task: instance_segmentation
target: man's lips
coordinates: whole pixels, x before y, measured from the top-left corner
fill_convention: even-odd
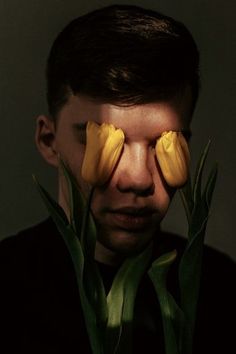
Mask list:
[[[109,216],[109,218],[112,224],[113,225],[119,228],[121,228],[130,231],[140,231],[150,226],[152,220],[152,216],[156,211],[153,209],[146,207],[142,208],[132,207],[125,207],[121,208],[108,210]]]

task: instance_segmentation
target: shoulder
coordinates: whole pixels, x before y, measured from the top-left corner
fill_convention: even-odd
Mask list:
[[[33,249],[37,250],[37,248],[43,246],[46,240],[51,244],[55,238],[55,227],[52,222],[50,218],[48,218],[40,223],[23,230],[22,230],[15,234],[7,237],[3,239],[0,243],[0,253],[1,259],[5,254],[5,258],[11,256],[11,258],[21,255],[23,256]]]
[[[27,252],[27,250],[37,246],[40,247],[45,246],[45,242],[49,246],[60,241],[59,233],[54,223],[51,218],[48,218],[37,224],[24,229],[13,235],[11,235],[3,239],[0,243],[0,252],[4,251],[11,250],[11,252],[18,251],[19,249],[24,252]]]
[[[32,272],[36,275],[40,273],[50,265],[50,268],[55,269],[59,263],[68,262],[68,252],[65,246],[64,242],[51,218],[49,218],[38,224],[23,230],[14,235],[8,237],[0,242],[0,275],[1,279],[6,278],[16,279],[17,276],[24,281],[24,277],[28,280]]]
[[[62,237],[51,219],[47,219],[39,224],[21,231],[17,234],[4,239],[0,244],[0,327],[1,336],[0,347],[0,353],[36,353],[43,353],[47,347],[56,352],[66,352],[66,347],[70,353],[78,341],[78,333],[81,333],[81,338],[86,338],[82,341],[87,346],[86,336],[78,295],[78,290],[72,262]]]
[[[0,242],[0,246],[3,247],[7,247],[7,245],[12,245],[20,243],[27,241],[30,241],[35,242],[38,237],[42,238],[42,235],[48,234],[52,232],[55,233],[55,226],[51,218],[48,218],[36,224],[25,229],[21,230],[15,234],[7,236]]]

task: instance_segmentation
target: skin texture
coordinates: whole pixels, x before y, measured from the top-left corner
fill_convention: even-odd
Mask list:
[[[59,188],[58,201],[68,215],[66,183],[59,169],[58,156],[62,158],[69,167],[76,178],[84,194],[88,194],[90,186],[84,182],[81,176],[81,168],[85,149],[86,139],[85,123],[90,120],[100,124],[104,122],[113,124],[117,128],[121,128],[125,134],[125,141],[123,151],[115,169],[110,179],[104,186],[96,188],[92,201],[92,210],[98,229],[98,239],[95,256],[97,260],[109,264],[116,264],[126,255],[140,251],[154,237],[158,237],[158,231],[160,223],[167,211],[175,190],[168,187],[160,171],[155,154],[155,148],[156,140],[163,131],[180,131],[189,129],[191,105],[191,95],[187,89],[184,94],[168,102],[159,102],[128,107],[123,107],[94,101],[88,97],[71,95],[67,102],[58,115],[56,124],[47,116],[38,117],[35,137],[37,146],[44,159],[51,165],[58,168]]]

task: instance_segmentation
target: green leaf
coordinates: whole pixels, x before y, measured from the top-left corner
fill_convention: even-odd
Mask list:
[[[68,233],[67,236],[64,230],[63,234],[65,238],[68,249],[72,258],[76,274],[80,297],[86,325],[89,336],[91,346],[94,354],[102,354],[103,352],[102,334],[97,326],[97,315],[90,303],[86,295],[84,287],[84,282],[89,280],[84,278],[84,266],[85,262],[84,261],[83,254],[79,239],[76,235],[71,233],[72,238]]]
[[[108,316],[106,342],[107,345],[106,352],[108,354],[112,353],[121,354],[127,353],[131,354],[132,350],[132,326],[134,306],[138,286],[143,275],[150,261],[152,250],[152,244],[150,244],[142,253],[130,258],[126,259],[120,268],[114,280],[107,298],[108,308]]]
[[[91,202],[93,194],[94,189],[91,190],[89,197],[85,205],[85,210],[83,216],[82,226],[80,239],[82,248],[85,256],[84,279],[84,287],[88,298],[90,302],[94,309],[97,316],[97,325],[101,330],[105,330],[108,315],[107,311],[107,307],[106,296],[103,281],[94,258],[95,258],[95,249],[97,236],[96,235],[96,226],[92,215],[90,211]]]
[[[88,299],[96,314],[98,328],[101,332],[105,332],[107,322],[108,314],[106,296],[103,281],[100,274],[99,270],[95,261],[85,258],[84,273],[84,288]]]
[[[200,157],[196,170],[193,191],[193,197],[186,193],[182,192],[182,199],[185,209],[188,208],[189,200],[193,201],[193,206],[191,216],[187,215],[189,225],[188,234],[188,241],[187,246],[181,260],[179,267],[179,280],[181,303],[181,307],[184,313],[187,323],[183,345],[183,354],[188,354],[192,352],[193,338],[196,316],[202,268],[202,259],[204,244],[205,232],[209,215],[209,210],[217,176],[217,165],[214,166],[209,176],[203,194],[202,191],[202,176],[205,163],[209,150],[210,145],[210,141],[209,141]],[[187,214],[189,210],[186,211]]]
[[[198,232],[192,239],[188,244],[182,257],[179,267],[179,283],[180,289],[181,307],[183,311],[190,329],[189,337],[186,339],[188,343],[185,346],[190,349],[192,345],[192,341],[196,316],[197,305],[198,301],[202,266],[202,257],[204,244],[204,240],[205,230],[207,222],[207,217],[202,223],[201,227]]]
[[[69,193],[70,222],[75,232],[80,239],[83,251],[85,253],[90,257],[94,258],[94,254],[96,241],[96,226],[90,211],[92,197],[94,189],[91,189],[87,202],[84,198],[73,175],[61,159],[60,161],[61,167],[64,175],[66,179]]]
[[[165,344],[166,354],[183,354],[182,350],[184,329],[184,325],[185,325],[183,312],[181,310],[178,306],[173,297],[168,291],[166,285],[166,280],[168,272],[170,266],[176,258],[177,252],[173,251],[163,255],[153,262],[151,267],[148,272],[148,274],[151,279],[155,289],[159,301],[162,317],[165,340]]]
[[[57,226],[59,227],[64,224],[64,225],[68,225],[68,220],[64,211],[53,199],[49,194],[39,183],[35,175],[32,175],[34,183],[35,183],[36,187],[40,194],[51,216],[54,216],[53,219]]]
[[[191,182],[191,178],[189,177],[185,185],[185,186],[178,190],[182,201],[187,219],[188,223],[190,223],[191,215],[193,208],[194,203],[193,202],[192,193]]]
[[[209,151],[211,141],[209,140],[199,160],[196,170],[195,179],[194,177],[193,193],[193,197],[194,203],[198,203],[200,201],[201,197],[201,190],[202,176],[203,170],[207,156]]]
[[[194,205],[193,211],[190,220],[189,227],[188,236],[190,240],[197,234],[204,220],[208,219],[210,206],[212,197],[214,190],[217,177],[217,165],[215,165],[212,169],[207,181],[204,191],[201,198],[199,196],[197,199]]]
[[[80,298],[85,320],[86,326],[89,336],[91,347],[93,351],[93,354],[102,354],[103,350],[102,346],[103,346],[101,333],[97,330],[96,315],[91,306],[87,298],[85,293],[83,284],[84,270],[84,257],[79,239],[74,232],[73,228],[68,223],[64,213],[60,207],[50,196],[46,191],[37,181],[35,177],[34,178],[35,182],[44,202],[50,213],[67,247],[73,263],[75,271],[79,292]]]
[[[70,218],[70,222],[73,228],[73,229],[78,236],[80,236],[82,227],[82,222],[84,215],[85,205],[86,203],[84,199],[76,181],[68,166],[67,167],[63,161],[64,160],[60,160],[60,166],[61,168],[67,183],[69,195],[69,200]]]
[[[210,207],[212,198],[215,187],[216,182],[218,173],[218,166],[219,165],[215,164],[212,169],[207,182],[206,185],[203,195],[204,201],[205,199],[206,207],[209,211]]]
[[[206,204],[204,199],[199,199],[199,201],[195,203],[193,211],[191,217],[188,230],[188,237],[189,241],[191,241],[199,231],[201,229],[202,225],[202,224],[208,217],[208,213],[209,211],[207,207],[206,209]]]
[[[189,174],[186,184],[182,187],[181,192],[182,190],[185,197],[187,206],[188,206],[189,213],[191,214],[193,208],[194,200],[193,202],[193,197],[191,181],[191,177]]]
[[[87,297],[96,314],[98,326],[101,330],[105,328],[107,317],[107,307],[105,290],[102,279],[94,259],[94,255],[96,242],[96,226],[90,211],[91,202],[93,193],[93,188],[86,203],[74,177],[62,160],[61,161],[61,167],[67,182],[69,193],[70,209],[71,221],[73,229],[79,238],[84,255],[84,266],[83,285]]]

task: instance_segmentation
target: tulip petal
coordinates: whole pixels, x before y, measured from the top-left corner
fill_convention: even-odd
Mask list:
[[[122,130],[118,129],[111,132],[107,139],[103,150],[101,155],[99,167],[98,171],[99,179],[99,184],[103,184],[104,182],[108,180],[113,171],[121,153],[123,147],[124,139],[124,134]]]
[[[99,125],[93,122],[88,122],[86,131],[87,139],[86,149],[82,166],[82,177],[88,182],[93,185],[96,174],[97,169],[99,160],[103,146],[101,143],[101,141],[103,137],[106,133],[105,131],[102,131],[103,134],[101,134]]]
[[[188,177],[189,170],[190,156],[188,146],[186,141],[184,137],[181,132],[176,132],[170,131],[168,132],[163,132],[161,136],[157,141],[155,149],[157,158],[163,175],[166,181],[170,186],[175,187],[179,187],[183,185],[186,181]]]
[[[116,129],[112,124],[108,124],[104,123],[101,125],[99,125],[94,122],[88,122],[86,131],[87,137],[87,142],[86,147],[85,154],[82,167],[82,177],[88,182],[93,185],[101,185],[107,182],[113,171],[120,156],[123,147],[124,141],[124,132],[120,129]]]

